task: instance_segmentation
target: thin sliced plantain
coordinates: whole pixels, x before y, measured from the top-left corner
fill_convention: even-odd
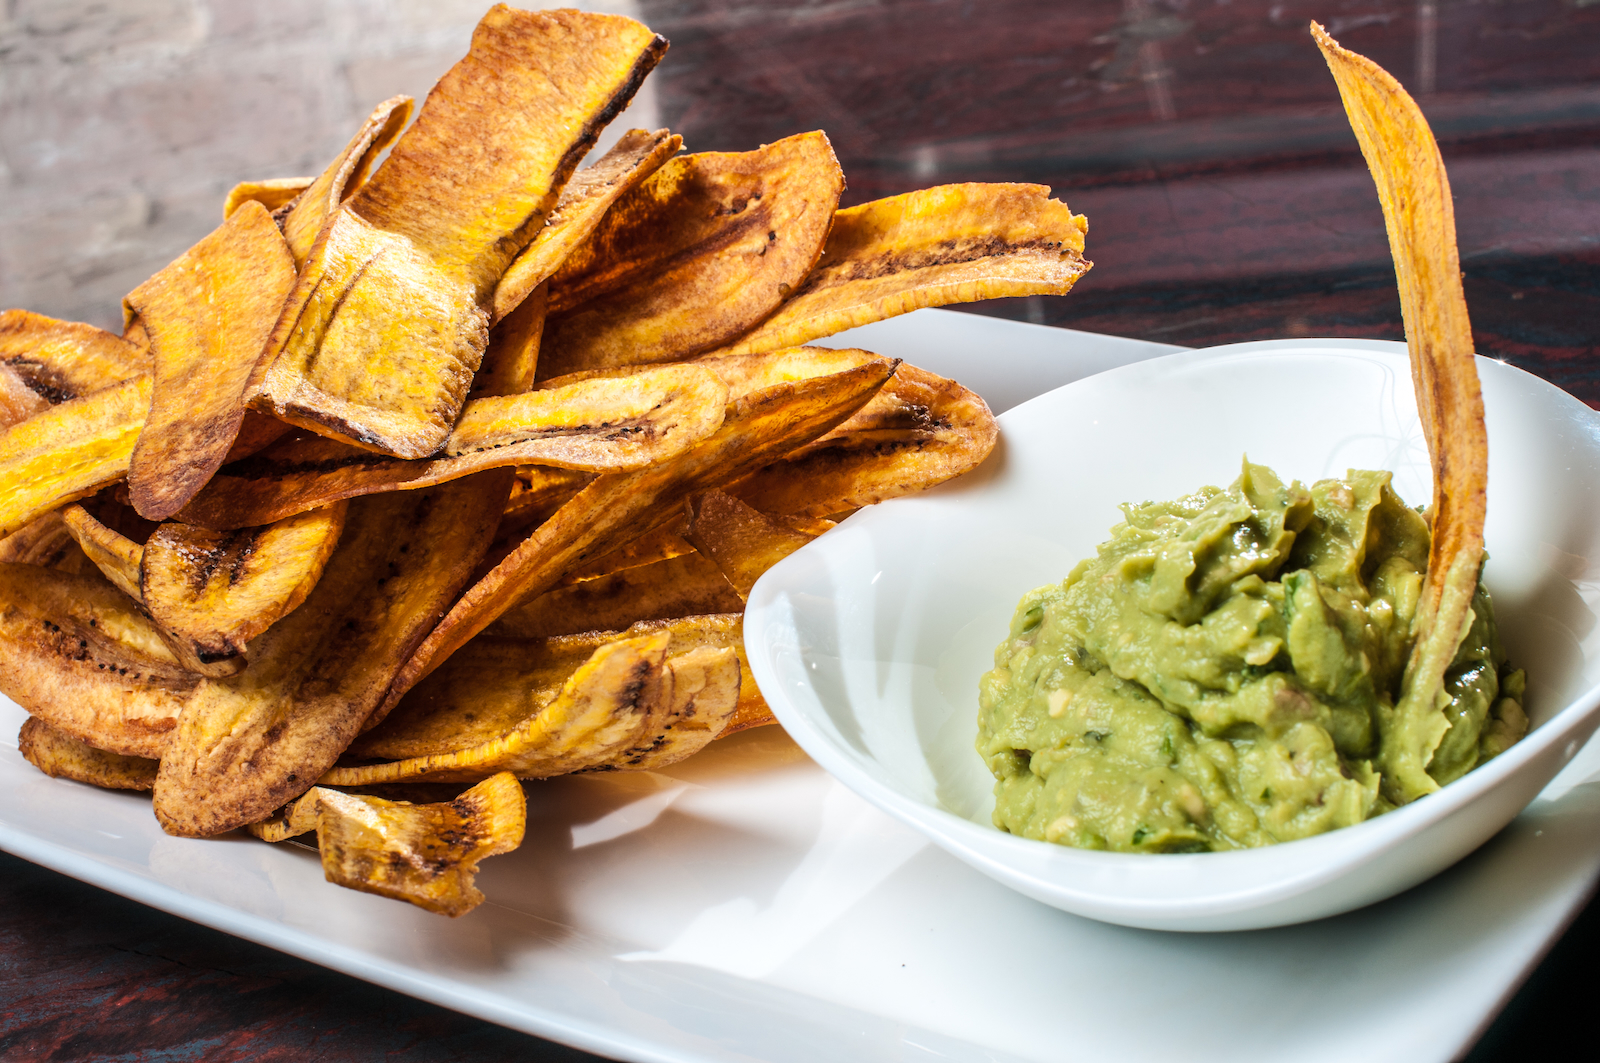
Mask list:
[[[637,129],[626,132],[606,154],[589,167],[577,171],[563,189],[554,212],[538,235],[514,260],[497,283],[493,301],[493,319],[497,322],[509,316],[537,287],[545,282],[592,232],[615,202],[660,168],[681,148],[682,138],[663,129],[652,132]]]
[[[271,212],[275,212],[293,202],[312,184],[315,178],[307,176],[303,177],[275,178],[241,182],[231,188],[224,200],[223,215],[225,220],[247,202],[257,202]]]
[[[23,310],[0,311],[0,361],[14,371],[29,388],[53,405],[81,397],[152,370],[149,352],[113,334],[86,324],[62,321]]]
[[[488,634],[526,638],[542,638],[595,630],[622,630],[639,621],[742,610],[742,598],[708,555],[692,552],[650,564],[626,568],[599,578],[559,586],[513,608],[487,629]]]
[[[541,284],[509,314],[491,329],[484,358],[474,378],[467,405],[481,396],[499,396],[520,394],[529,390],[534,382],[546,313],[547,287]]]
[[[0,362],[0,428],[9,427],[47,408],[51,402],[30,387],[25,379],[8,363]]]
[[[587,242],[577,249],[554,276],[539,375],[546,377],[598,368],[683,359],[733,342],[772,312],[817,264],[843,184],[842,172],[824,134],[816,132],[789,137],[750,153],[695,153],[672,160],[610,210]]]
[[[78,398],[66,400],[0,432],[0,536],[9,535],[39,516],[124,478],[150,402],[152,381],[149,375],[141,375]]]
[[[921,308],[999,297],[1067,293],[1092,264],[1082,258],[1087,221],[1050,196],[1048,186],[1025,184],[958,184],[934,187],[863,204],[837,212],[822,260],[775,313],[727,348],[729,353],[778,350]]]
[[[0,690],[31,714],[91,746],[124,755],[158,758],[165,752],[180,711],[194,695],[198,678],[181,667],[139,606],[97,573],[76,575],[30,565],[0,563]]]
[[[418,804],[316,787],[276,818],[250,828],[256,835],[272,842],[316,830],[326,880],[342,886],[408,902],[436,913],[460,917],[485,899],[473,882],[481,859],[512,851],[522,843],[526,820],[526,800],[520,783],[509,772],[491,776],[449,802]]]
[[[741,700],[741,658],[731,647],[703,647],[666,660],[662,692],[659,697],[662,710],[654,715],[643,736],[632,749],[604,765],[607,769],[627,771],[660,770],[691,756],[725,732],[733,720]]]
[[[138,316],[148,335],[155,368],[151,407],[132,456],[128,477],[130,498],[136,510],[150,520],[162,520],[176,512],[210,479],[236,441],[244,414],[244,389],[295,279],[294,263],[283,237],[264,206],[249,202],[233,213],[222,225],[125,297],[125,304]]]
[[[153,801],[157,817],[169,834],[208,836],[265,818],[310,787],[338,757],[380,703],[394,675],[459,592],[491,538],[510,487],[512,473],[496,471],[424,492],[388,493],[352,503],[341,543],[304,604],[258,637],[247,649],[248,667],[236,677],[202,680],[163,759]]]
[[[736,592],[741,603],[745,602],[756,580],[770,567],[817,536],[778,517],[770,516],[721,491],[712,491],[689,500],[690,517],[684,534],[701,555],[711,560]]]
[[[516,254],[539,233],[563,186],[604,125],[619,112],[664,51],[666,42],[638,23],[620,17],[575,11],[527,12],[500,6],[491,9],[474,32],[472,48],[435,86],[415,123],[398,139],[385,163],[322,227],[252,384],[252,406],[286,421],[373,450],[412,460],[429,457],[446,441],[483,356],[494,286]]]
[[[61,511],[63,526],[87,556],[108,580],[136,602],[143,604],[140,582],[140,568],[145,550],[144,545],[129,538],[100,522],[82,506],[73,504]]]
[[[18,736],[18,746],[22,756],[46,775],[110,789],[145,791],[153,789],[158,766],[156,759],[112,753],[83,742],[35,717],[30,717],[23,725]]]
[[[348,502],[339,502],[268,525],[221,533],[171,521],[160,526],[140,551],[137,588],[147,611],[166,637],[170,647],[187,668],[214,677],[237,674],[246,664],[244,653],[250,641],[299,607],[319,580],[344,528]]]
[[[299,194],[283,206],[281,228],[297,269],[303,266],[325,221],[345,200],[362,186],[377,156],[394,142],[411,116],[413,105],[412,97],[400,95],[381,102],[332,163]]]
[[[10,535],[0,539],[0,562],[17,563],[58,568],[65,564],[68,570],[79,571],[76,560],[67,561],[74,554],[86,565],[90,564],[67,529],[63,517],[63,510],[54,510],[37,518]]]

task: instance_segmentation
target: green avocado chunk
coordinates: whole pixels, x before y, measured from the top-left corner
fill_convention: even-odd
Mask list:
[[[1239,479],[1225,491],[1210,486],[1172,502],[1123,505],[1124,523],[1062,582],[1025,594],[980,686],[978,750],[996,777],[994,823],[1013,834],[1084,848],[1153,853],[1217,851],[1299,839],[1362,821],[1393,807],[1381,774],[1382,718],[1393,710],[1410,651],[1429,547],[1428,523],[1395,495],[1387,472],[1356,471],[1306,487],[1246,461]],[[1523,673],[1506,665],[1488,592],[1478,583],[1473,616],[1436,701],[1449,725],[1426,770],[1442,786],[1506,749],[1526,732]]]

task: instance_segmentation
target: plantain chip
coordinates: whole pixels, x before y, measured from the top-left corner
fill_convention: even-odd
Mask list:
[[[740,702],[742,658],[730,647],[704,647],[667,659],[660,703],[663,711],[648,724],[640,742],[606,767],[616,770],[645,771],[668,767],[696,753],[725,732],[734,717]]]
[[[499,5],[475,29],[471,51],[436,84],[415,123],[398,139],[385,163],[323,226],[252,383],[252,406],[301,427],[398,457],[416,459],[434,454],[452,428],[487,345],[487,304],[508,263],[541,229],[568,177],[602,128],[625,104],[665,49],[666,41],[631,19],[575,11],[525,12]]]
[[[150,402],[152,383],[150,375],[140,375],[80,397],[62,402],[0,432],[0,536],[8,535],[41,515],[124,478]]]
[[[515,850],[522,843],[526,821],[526,800],[521,786],[509,772],[491,776],[449,802],[418,804],[316,787],[273,820],[249,828],[258,836],[273,842],[315,830],[327,882],[408,902],[436,913],[454,916],[466,914],[485,899],[473,882],[481,859]]]
[[[328,167],[291,201],[285,203],[281,221],[282,232],[297,269],[304,265],[322,225],[341,203],[360,188],[378,155],[392,144],[411,116],[413,105],[412,97],[400,95],[384,101],[377,106],[357,133]]]
[[[348,502],[339,502],[268,525],[221,533],[174,522],[161,524],[141,550],[136,575],[141,600],[178,658],[192,671],[215,677],[235,674],[245,666],[244,652],[249,642],[300,606],[318,581],[342,534]]]
[[[390,707],[425,674],[520,600],[545,592],[569,571],[675,519],[683,499],[692,494],[729,483],[831,429],[864,405],[891,378],[898,363],[883,360],[825,377],[784,384],[753,393],[731,404],[721,429],[670,460],[635,472],[600,475],[467,591],[403,667],[385,702]]]
[[[1443,711],[1444,676],[1473,620],[1472,603],[1484,557],[1483,536],[1487,497],[1488,447],[1483,403],[1461,276],[1450,190],[1442,158],[1422,112],[1394,78],[1371,60],[1340,47],[1315,21],[1310,29],[1335,78],[1347,113],[1377,187],[1396,270],[1418,408],[1433,464],[1432,539],[1428,565],[1414,627],[1416,634],[1397,705],[1379,712],[1385,796],[1399,804],[1439,789],[1426,768],[1451,724]]]
[[[29,565],[0,563],[0,690],[35,717],[88,744],[118,754],[155,758],[162,756],[181,709],[195,693],[197,677],[183,669],[135,603],[98,574],[76,575]]]
[[[797,527],[779,517],[770,516],[721,491],[712,491],[690,499],[688,504],[690,513],[684,537],[718,568],[737,594],[741,603],[746,601],[757,579],[769,568],[816,537],[814,533]]]
[[[527,638],[541,638],[595,630],[623,630],[640,621],[742,610],[742,598],[709,555],[692,552],[646,565],[631,567],[594,579],[559,586],[508,611],[486,630],[489,634]]]
[[[294,263],[283,238],[264,206],[248,202],[218,228],[124,298],[148,333],[155,368],[152,401],[127,474],[133,507],[146,518],[159,521],[178,511],[210,478],[233,446],[244,415],[243,390],[294,281]]]
[[[29,388],[53,405],[86,395],[152,370],[149,352],[109,332],[84,324],[57,320],[23,310],[0,311],[0,361],[16,373]]]
[[[547,287],[541,284],[506,317],[491,329],[484,358],[474,378],[467,402],[486,395],[504,396],[520,394],[529,390],[534,382],[546,313]]]
[[[146,791],[153,789],[158,763],[156,759],[111,753],[81,741],[35,717],[28,717],[18,735],[18,747],[23,757],[45,774],[104,788]]]
[[[713,372],[695,365],[645,367],[628,376],[580,381],[566,387],[504,396],[485,396],[468,404],[446,445],[446,457],[414,462],[388,458],[316,436],[288,439],[218,475],[180,514],[182,520],[205,527],[226,528],[268,522],[343,498],[436,485],[488,469],[537,463],[586,472],[636,469],[667,460],[715,432],[723,420],[727,388]]]
[[[82,506],[74,504],[60,511],[63,527],[106,578],[136,602],[143,603],[140,587],[140,568],[144,553],[144,546],[100,522]]]
[[[586,243],[577,248],[551,279],[550,306],[539,370],[545,377],[598,368],[682,359],[732,342],[772,312],[818,261],[844,181],[825,134],[815,132],[790,137],[749,153],[698,153],[673,159],[611,209]]]
[[[867,406],[831,433],[759,471],[729,491],[763,512],[821,517],[926,489],[974,469],[989,455],[999,435],[996,421],[981,397],[953,381],[904,364],[893,379]]]
[[[972,184],[943,185],[838,210],[821,262],[771,316],[727,348],[728,353],[778,350],[921,308],[999,297],[1067,293],[1092,264],[1082,258],[1087,221],[1050,195],[1042,184]]]
[[[48,400],[29,387],[27,381],[8,363],[0,362],[0,428],[9,427],[47,408],[51,404]]]
[[[305,177],[275,178],[241,182],[232,187],[225,198],[223,208],[224,221],[247,202],[260,203],[268,212],[275,212],[293,202],[312,184],[315,178]]]
[[[54,510],[37,518],[10,535],[0,539],[0,562],[17,563],[79,571],[77,560],[68,561],[74,554],[88,562],[67,529],[63,517],[63,510]]]
[[[666,522],[612,550],[576,564],[569,568],[557,584],[566,585],[605,577],[622,571],[679,557],[693,552],[695,548],[681,536],[681,512]]]
[[[167,832],[191,837],[215,834],[264,818],[310,787],[352,740],[382,698],[396,670],[453,601],[489,541],[510,487],[510,471],[488,473],[424,492],[382,494],[352,503],[342,541],[304,604],[258,637],[247,649],[248,667],[236,677],[202,680],[163,758],[154,794],[155,813]]]
[[[543,229],[516,258],[497,282],[493,300],[493,320],[497,322],[508,317],[535,289],[544,283],[591,233],[614,203],[661,167],[681,148],[682,138],[663,129],[652,132],[637,129],[626,132],[604,156],[591,166],[578,171],[563,189],[556,207]]]

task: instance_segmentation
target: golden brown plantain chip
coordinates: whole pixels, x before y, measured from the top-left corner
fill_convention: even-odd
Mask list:
[[[152,365],[149,352],[109,332],[85,324],[62,321],[23,310],[0,311],[0,361],[13,370],[29,388],[54,405],[77,398],[151,371]]]
[[[915,191],[838,211],[821,261],[773,315],[728,347],[728,353],[778,350],[921,308],[999,297],[1067,293],[1092,264],[1082,258],[1086,221],[1058,200],[1050,199],[1048,186],[1025,184],[956,184]]]
[[[483,396],[515,395],[528,391],[534,382],[546,313],[547,287],[541,284],[510,314],[491,329],[484,358],[474,378],[467,402]]]
[[[8,363],[0,362],[0,428],[8,427],[48,408],[51,402],[31,388],[18,372]]]
[[[130,500],[140,514],[155,521],[173,515],[208,481],[233,446],[244,416],[244,389],[295,279],[294,263],[282,234],[260,203],[246,203],[218,228],[124,298],[148,332],[155,369],[151,406],[132,458],[128,475]]]
[[[181,519],[200,526],[222,528],[271,522],[293,513],[359,495],[432,486],[488,469],[537,463],[586,472],[636,469],[665,461],[715,432],[723,418],[727,388],[713,372],[694,365],[647,366],[628,376],[581,381],[567,387],[505,396],[486,396],[469,402],[446,445],[447,456],[414,462],[390,458],[319,437],[291,438],[218,474],[180,515]]]
[[[693,552],[694,548],[681,535],[682,524],[680,512],[665,523],[614,549],[574,565],[562,576],[557,585],[568,585],[604,577],[626,570],[679,557]]]
[[[249,642],[300,606],[318,581],[342,534],[348,503],[339,502],[268,525],[221,533],[174,522],[161,524],[141,550],[137,576],[141,600],[180,660],[191,670],[212,677],[233,675],[245,667],[244,653]]]
[[[31,714],[74,737],[95,747],[120,754],[156,758],[164,753],[179,713],[196,689],[197,677],[183,669],[162,641],[159,633],[134,602],[98,574],[75,575],[29,565],[0,563],[0,690]]]
[[[672,160],[610,210],[587,242],[577,248],[554,276],[539,375],[546,377],[605,367],[678,360],[731,343],[768,315],[817,263],[843,184],[842,172],[824,134],[817,132],[788,137],[751,153],[695,153]]]
[[[780,560],[814,539],[816,535],[798,528],[781,518],[768,515],[721,491],[712,491],[688,500],[690,515],[684,535],[702,555],[711,560],[736,592],[741,603],[747,601],[751,588],[761,575]]]
[[[86,565],[92,566],[68,531],[63,518],[63,510],[54,510],[37,518],[10,535],[0,539],[0,562],[27,564],[44,567],[65,568],[70,571],[87,571],[79,568],[77,560],[68,561],[74,554]]]
[[[142,375],[51,407],[0,432],[0,536],[8,535],[43,514],[124,478],[150,402],[151,376]]]
[[[884,360],[825,377],[780,385],[750,394],[732,404],[720,430],[667,462],[638,471],[600,475],[463,595],[403,668],[385,702],[389,707],[436,665],[522,599],[545,592],[571,570],[678,518],[682,501],[690,495],[737,480],[777,457],[829,431],[865,404],[893,374],[898,363]]]
[[[303,177],[275,178],[241,182],[231,188],[224,200],[223,215],[224,221],[248,201],[258,203],[271,213],[291,203],[317,179],[307,176]]]
[[[156,759],[111,753],[81,741],[35,717],[30,717],[23,725],[18,737],[19,752],[44,774],[105,788],[145,791],[153,789],[158,766]]]
[[[614,203],[661,167],[681,148],[682,138],[663,129],[652,132],[637,129],[626,132],[606,154],[589,167],[577,171],[563,189],[556,207],[543,229],[514,260],[497,283],[493,300],[493,321],[506,319],[537,287],[544,283],[591,233]]]
[[[486,630],[489,634],[525,638],[541,638],[597,630],[623,630],[640,621],[742,610],[743,600],[709,556],[692,552],[650,564],[631,567],[594,579],[559,586],[508,611]]]
[[[411,116],[413,105],[412,97],[400,95],[384,101],[375,108],[361,128],[329,166],[298,195],[284,205],[281,222],[283,234],[297,269],[304,264],[325,220],[364,183],[376,157],[396,139]]]
[[[631,19],[575,11],[525,12],[499,5],[478,24],[470,53],[444,75],[378,172],[323,226],[252,383],[252,406],[313,431],[403,458],[428,458],[445,442],[483,357],[493,288],[514,256],[537,235],[568,178],[601,129],[625,104],[665,49],[666,41]]]
[[[670,766],[699,751],[727,730],[740,703],[742,657],[730,647],[703,647],[666,660],[659,713],[654,715],[638,743],[619,758],[604,765],[608,769],[630,771],[655,770]]]
[[[351,506],[342,541],[304,605],[257,637],[247,652],[249,666],[236,677],[202,680],[163,758],[153,801],[157,817],[169,834],[208,836],[262,819],[309,788],[351,741],[382,698],[396,670],[457,596],[493,533],[513,476],[507,469],[422,492],[390,493],[362,499]]]
[[[999,435],[995,419],[981,397],[953,381],[902,363],[894,378],[867,406],[828,435],[755,473],[729,491],[763,512],[816,517],[827,516],[926,489],[974,469],[989,455]]]
[[[143,603],[140,587],[140,567],[144,553],[144,546],[100,522],[82,506],[73,504],[60,511],[64,528],[107,579],[136,602]]]
[[[1344,105],[1376,184],[1396,268],[1417,403],[1433,466],[1432,545],[1415,626],[1416,636],[1402,682],[1401,701],[1391,710],[1380,710],[1385,796],[1400,804],[1439,788],[1426,769],[1450,724],[1439,703],[1445,673],[1468,630],[1482,561],[1488,468],[1488,443],[1470,323],[1462,285],[1449,184],[1437,145],[1422,112],[1394,78],[1369,59],[1341,48],[1315,21],[1310,29],[1337,82]]]
[[[413,803],[316,787],[272,820],[250,826],[251,833],[273,842],[316,830],[326,880],[339,885],[411,903],[440,914],[460,917],[485,899],[473,883],[480,860],[514,850],[522,843],[526,821],[526,800],[521,785],[509,772],[489,777],[448,802]]]

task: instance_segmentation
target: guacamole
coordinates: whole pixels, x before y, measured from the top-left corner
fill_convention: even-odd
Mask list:
[[[1294,840],[1363,821],[1405,800],[1380,769],[1384,731],[1400,690],[1429,552],[1429,524],[1394,493],[1388,472],[1356,471],[1306,487],[1246,461],[1240,478],[1225,491],[1210,486],[1172,502],[1128,505],[1111,538],[1061,582],[1025,595],[981,685],[978,748],[996,778],[994,823],[1013,834],[1085,848],[1150,853],[1224,850]],[[1437,701],[1450,724],[1426,768],[1441,786],[1511,746],[1525,731],[1523,672],[1507,667],[1488,594],[1479,582],[1472,617]]]

